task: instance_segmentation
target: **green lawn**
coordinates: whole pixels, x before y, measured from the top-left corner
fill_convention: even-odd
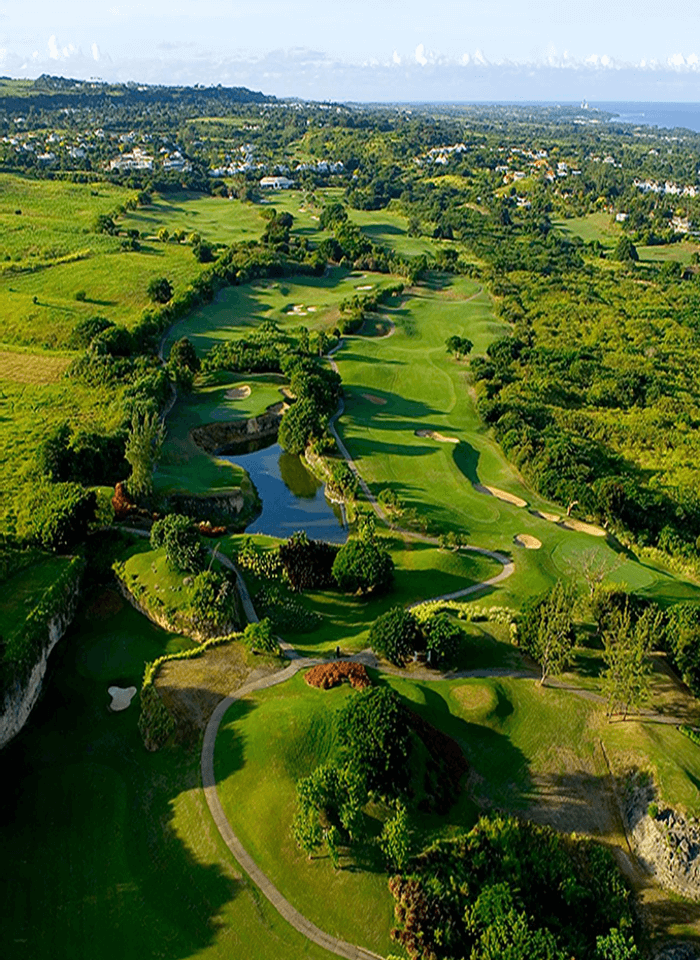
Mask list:
[[[128,606],[106,617],[91,601],[52,656],[50,681],[23,734],[3,752],[4,785],[1,802],[0,840],[5,868],[0,879],[4,959],[23,960],[29,955],[39,960],[123,960],[130,957],[214,960],[249,957],[259,960],[324,960],[328,955],[294,932],[252,886],[240,878],[235,864],[212,824],[200,789],[198,748],[172,748],[153,755],[144,750],[137,729],[138,701],[122,714],[109,713],[107,687],[113,683],[139,685],[146,660],[193,645],[188,641],[158,629]]]
[[[189,234],[195,231],[212,243],[229,244],[240,241],[260,239],[266,223],[261,216],[261,207],[250,203],[208,196],[190,192],[154,196],[152,203],[128,214],[122,221],[125,229],[134,228],[139,230],[142,235],[155,237],[159,229],[164,227],[171,233],[182,230]]]
[[[43,554],[37,554],[31,566],[27,567],[8,579],[2,582],[0,593],[0,637],[8,637],[21,627],[27,617],[39,604],[46,589],[57,579],[70,563],[70,557],[50,557]]]

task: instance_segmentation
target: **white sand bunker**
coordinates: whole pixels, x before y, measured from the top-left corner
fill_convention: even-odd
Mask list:
[[[362,393],[363,398],[376,405],[385,405],[387,401],[384,399],[374,395],[366,393]]]
[[[606,531],[602,528],[592,524],[570,518],[563,518],[559,525],[572,531],[585,533],[597,537],[607,537]]]
[[[526,534],[519,534],[514,537],[514,543],[519,546],[529,549],[540,549],[542,545],[541,541],[536,537]]]
[[[114,686],[108,687],[108,692],[112,699],[108,708],[114,712],[119,712],[127,709],[130,705],[133,698],[137,692],[137,688],[133,686],[125,688]]]
[[[424,429],[420,429],[415,431],[415,435],[418,437],[432,439],[439,442],[448,443],[459,443],[459,438],[446,436],[436,431]]]
[[[243,386],[232,388],[226,391],[225,395],[227,399],[235,400],[244,399],[250,396],[251,392],[251,388],[247,385],[243,385]]]
[[[493,496],[502,501],[513,505],[520,508],[526,507],[527,503],[525,500],[498,488],[491,486],[479,484],[473,484],[474,488],[477,492]]]
[[[559,523],[561,519],[561,515],[559,515],[533,509],[529,512],[534,516],[547,521],[555,523]]]
[[[298,316],[305,316],[308,314],[308,310],[304,304],[299,304],[291,306],[285,313]]]
[[[370,285],[364,285],[356,286],[356,290],[361,291],[367,291],[372,290],[374,286],[373,284],[368,284]]]

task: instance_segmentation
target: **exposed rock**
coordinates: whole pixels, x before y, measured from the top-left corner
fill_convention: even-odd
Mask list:
[[[190,434],[194,442],[206,452],[213,455],[236,451],[240,444],[252,440],[276,437],[284,413],[288,407],[287,403],[281,402],[269,407],[264,414],[250,419],[219,423],[215,422],[193,429]]]
[[[77,577],[65,599],[63,609],[48,621],[46,642],[41,655],[24,682],[17,682],[6,694],[0,706],[0,749],[19,733],[26,723],[34,706],[39,699],[50,653],[62,637],[73,620],[78,602],[81,577]]]
[[[688,817],[670,808],[660,808],[655,816],[650,815],[649,806],[655,799],[655,791],[652,781],[642,776],[637,776],[632,782],[625,799],[623,812],[629,837],[638,858],[648,871],[664,886],[692,899],[700,900],[700,821]]]

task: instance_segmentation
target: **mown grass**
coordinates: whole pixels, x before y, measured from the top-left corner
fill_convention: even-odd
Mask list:
[[[152,203],[127,214],[122,221],[125,229],[133,228],[138,229],[142,235],[154,237],[162,226],[172,233],[183,229],[188,235],[194,231],[213,243],[229,244],[240,241],[259,239],[265,226],[259,206],[237,200],[206,196],[190,192],[154,196]]]
[[[39,555],[29,568],[25,569],[2,582],[0,590],[0,637],[7,637],[22,626],[26,618],[40,602],[44,593],[66,568],[70,563],[70,558]]]
[[[0,802],[0,840],[5,868],[0,879],[3,958],[21,960],[30,954],[38,960],[123,960],[127,957],[220,959],[245,956],[263,960],[324,960],[328,955],[294,932],[250,884],[240,878],[236,865],[210,819],[200,787],[198,748],[172,748],[153,755],[145,752],[136,726],[138,702],[121,714],[109,713],[107,688],[111,683],[139,685],[145,661],[192,644],[156,628],[127,605],[105,617],[88,618],[89,604],[54,653],[45,694],[21,736],[3,751],[4,790]]]

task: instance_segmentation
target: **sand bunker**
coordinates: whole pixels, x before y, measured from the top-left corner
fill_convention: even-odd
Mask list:
[[[137,689],[134,685],[127,688],[123,688],[115,686],[109,686],[108,692],[112,699],[108,708],[114,712],[120,712],[127,709],[130,705],[133,698],[137,694]]]
[[[385,405],[387,401],[384,399],[374,395],[366,393],[362,393],[363,398],[376,405]]]
[[[356,286],[356,290],[361,291],[367,291],[372,290],[374,285],[370,284],[366,285]]]
[[[520,508],[528,506],[526,501],[514,495],[495,487],[481,484],[473,484],[475,490],[480,493],[493,496],[502,501],[513,505]]]
[[[542,545],[541,541],[535,537],[527,534],[519,534],[514,537],[514,543],[519,546],[529,549],[540,549]]]
[[[436,431],[424,429],[414,431],[417,437],[432,439],[439,442],[450,443],[458,443],[460,442],[458,438],[446,436]]]
[[[293,306],[285,311],[288,314],[299,316],[305,316],[308,314],[308,310],[304,304],[293,305]]]
[[[561,516],[556,514],[549,513],[533,509],[529,512],[534,516],[539,518],[550,522],[557,523],[561,520]]]
[[[247,384],[242,386],[227,390],[225,395],[227,399],[234,400],[244,399],[249,397],[251,393],[251,388]]]
[[[571,518],[563,518],[558,525],[573,531],[585,533],[597,537],[607,537],[606,530],[595,525]]]

